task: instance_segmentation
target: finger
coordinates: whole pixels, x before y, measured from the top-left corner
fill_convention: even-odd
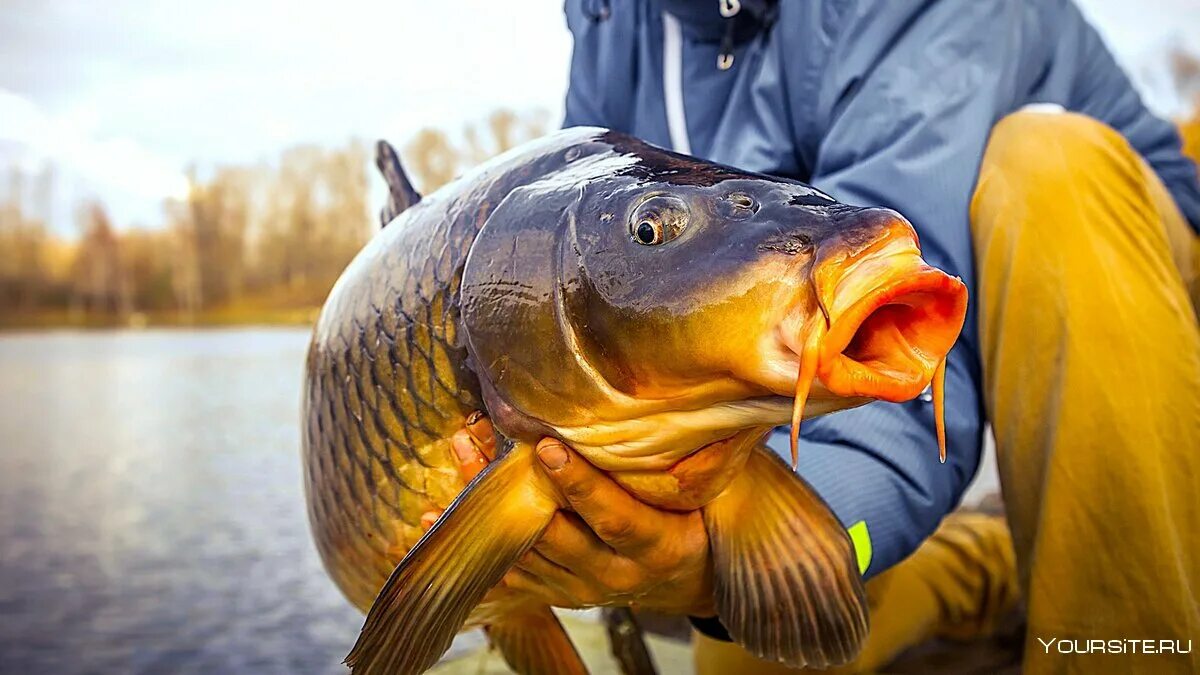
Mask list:
[[[546,584],[575,598],[580,599],[578,591],[582,585],[582,581],[568,570],[552,562],[536,551],[532,550],[522,556],[516,564],[517,568],[529,573]]]
[[[551,606],[574,609],[584,606],[561,591],[542,582],[539,578],[520,568],[514,566],[503,578],[502,583],[505,588],[531,595]]]
[[[467,417],[466,430],[473,440],[477,448],[490,460],[495,459],[495,438],[494,429],[488,417],[480,411],[476,411]]]
[[[573,571],[578,575],[587,579],[597,579],[611,564],[616,555],[611,547],[599,538],[595,532],[577,515],[569,512],[559,512],[554,516],[539,540],[534,546],[535,550],[557,566]]]
[[[554,518],[533,549],[549,563],[569,574],[569,579],[553,574],[554,569],[546,572],[545,577],[579,600],[594,596],[610,599],[628,592],[642,579],[639,566],[629,558],[621,556],[601,540],[577,514],[561,511]],[[601,600],[595,600],[593,604],[599,604]],[[541,572],[530,567],[530,571]]]
[[[487,466],[488,461],[484,454],[476,448],[469,433],[465,430],[459,430],[452,435],[451,442],[453,452],[458,461],[458,467],[460,476],[464,482],[469,483]]]
[[[570,600],[572,604],[580,606],[594,606],[600,604],[603,596],[601,587],[583,580],[570,571],[553,563],[535,551],[529,551],[520,559],[515,567],[529,574],[550,590]]]
[[[537,454],[546,474],[557,486],[574,511],[579,514],[602,540],[618,552],[633,554],[658,543],[658,534],[662,527],[662,514],[657,510],[637,500],[606,475],[556,439],[545,438],[537,444]]]
[[[423,532],[428,532],[440,517],[442,510],[432,510],[422,514],[420,521],[420,525]]]

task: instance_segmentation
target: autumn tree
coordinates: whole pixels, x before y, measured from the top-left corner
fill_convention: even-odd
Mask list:
[[[326,291],[370,235],[371,223],[367,202],[366,153],[361,144],[354,143],[345,148],[331,151],[312,146],[295,147],[284,153],[277,173],[266,189],[263,223],[254,249],[262,285],[279,284],[303,293],[305,289],[319,288],[318,297],[308,297],[309,302],[322,300]]]
[[[407,170],[413,178],[419,191],[427,194],[450,182],[459,172],[463,157],[462,152],[452,144],[445,132],[435,129],[426,128],[421,130],[404,147],[402,154]]]
[[[236,167],[220,167],[209,181],[200,181],[194,168],[189,173],[190,190],[184,219],[176,226],[182,229],[185,240],[190,239],[200,302],[204,306],[214,306],[235,298],[242,291],[245,272],[244,258],[247,230],[249,222],[252,184],[247,170]]]
[[[132,296],[130,283],[122,262],[120,241],[102,204],[92,202],[82,206],[78,215],[79,226],[83,232],[71,272],[72,309],[86,313],[95,313],[115,315],[127,315],[132,309]]]
[[[336,149],[303,144],[284,151],[276,162],[188,170],[188,195],[164,202],[165,228],[117,227],[99,201],[86,202],[77,209],[77,236],[73,238],[57,238],[47,232],[52,170],[32,179],[13,169],[0,184],[0,309],[73,308],[76,313],[121,318],[136,312],[178,312],[182,321],[192,321],[205,310],[235,307],[242,309],[310,308],[321,303],[336,279],[377,228],[368,188],[368,156],[363,144],[353,142]],[[405,146],[405,164],[426,194],[479,162],[544,133],[546,117],[502,111],[466,128],[458,142],[439,130],[423,129]]]
[[[0,264],[0,308],[28,310],[38,303],[51,281],[47,276],[44,261],[47,254],[47,235],[45,219],[49,201],[49,186],[52,180],[52,169],[48,168],[32,181],[32,200],[27,199],[27,190],[30,186],[24,175],[15,169],[9,172],[4,198],[0,205]],[[33,209],[26,207],[29,201],[33,201]]]
[[[468,169],[514,147],[545,134],[547,129],[546,116],[541,113],[521,115],[505,108],[493,112],[483,123],[469,124],[463,129],[463,143],[457,147],[444,131],[428,128],[420,130],[403,149],[402,156],[406,168],[415,180],[420,191],[426,194],[439,188]]]

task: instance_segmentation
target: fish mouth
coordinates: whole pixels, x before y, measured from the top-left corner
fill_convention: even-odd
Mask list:
[[[896,271],[883,278],[848,279],[838,286],[870,286],[863,292],[850,294],[859,298],[828,321],[828,334],[821,345],[816,374],[831,393],[844,397],[864,397],[895,402],[907,401],[919,395],[930,382],[959,335],[966,311],[966,290],[962,281],[924,264],[918,256],[900,256],[885,262]]]
[[[816,380],[834,397],[861,401],[878,400],[901,402],[917,397],[926,386],[932,385],[939,456],[945,461],[944,382],[947,355],[957,338],[965,321],[967,290],[962,281],[924,263],[916,240],[906,221],[896,220],[892,231],[849,255],[830,256],[824,265],[814,266],[811,275],[820,312],[808,322],[807,329],[784,337],[799,358],[792,413],[792,459],[796,465],[799,429],[811,387]]]

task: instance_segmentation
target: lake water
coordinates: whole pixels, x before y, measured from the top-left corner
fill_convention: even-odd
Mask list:
[[[0,334],[0,673],[106,674],[111,673],[346,673],[340,664],[363,620],[327,579],[310,539],[302,492],[299,449],[299,395],[308,330],[246,330]],[[483,642],[478,633],[461,637],[450,655],[459,654]],[[995,488],[995,473],[989,459],[976,486]]]
[[[0,335],[0,671],[18,673],[337,673],[362,619],[326,577],[310,539],[302,492],[299,452],[299,394],[308,330],[254,330],[39,333]]]

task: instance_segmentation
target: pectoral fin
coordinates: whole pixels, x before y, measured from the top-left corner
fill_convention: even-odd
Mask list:
[[[544,530],[557,508],[556,501],[538,486],[531,445],[517,444],[477,476],[396,568],[372,605],[357,642],[345,661],[357,675],[404,675],[420,673],[432,666],[449,647],[452,640],[487,591],[496,585],[522,554],[526,552]]]
[[[562,625],[549,607],[539,607],[523,613],[519,613],[487,626],[486,631],[489,638],[497,647],[510,667],[522,675],[587,675],[587,669]]]
[[[716,605],[721,620],[735,641],[760,658],[781,662],[793,667],[825,667],[847,663],[857,655],[868,632],[867,605],[853,547],[847,533],[817,494],[773,453],[761,447],[753,452],[742,474],[703,511],[714,559]]]

